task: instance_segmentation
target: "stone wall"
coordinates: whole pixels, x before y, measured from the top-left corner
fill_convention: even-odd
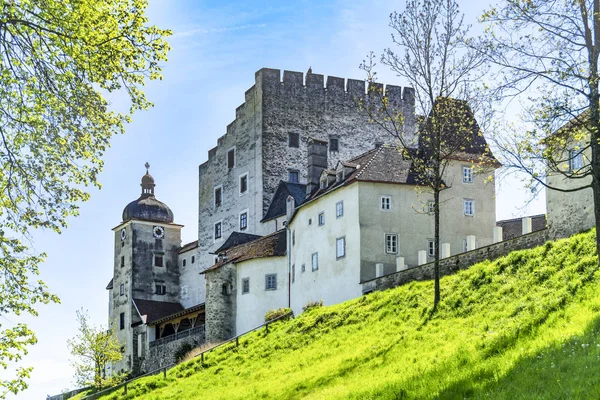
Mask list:
[[[529,249],[544,244],[548,239],[548,230],[541,230],[509,240],[497,243],[453,256],[440,260],[440,276],[446,276],[467,268],[479,262],[486,260],[492,260],[506,255],[515,250]],[[375,290],[383,290],[399,286],[412,281],[416,281],[429,280],[433,279],[434,267],[434,263],[430,263],[414,267],[377,278],[362,282],[364,294]]]
[[[208,271],[205,273],[207,285],[206,294],[206,339],[207,343],[217,343],[235,336],[236,308],[236,266],[230,263],[223,266],[217,269]]]
[[[162,343],[158,345],[152,345],[152,341],[145,359],[142,364],[141,368],[144,373],[156,370],[163,367],[176,363],[175,354],[183,345],[190,344],[195,348],[205,343],[205,330],[203,325],[187,331],[184,331],[172,336],[161,339]]]
[[[273,233],[273,224],[260,224],[280,180],[288,181],[289,170],[298,170],[300,183],[306,183],[307,173],[307,141],[311,137],[327,141],[334,137],[339,140],[339,150],[328,152],[328,162],[331,167],[339,160],[347,160],[374,147],[376,142],[393,142],[393,138],[360,113],[357,106],[358,98],[367,97],[365,81],[310,74],[272,69],[262,69],[255,73],[255,84],[245,93],[245,102],[236,109],[236,119],[228,125],[226,134],[219,138],[217,146],[208,152],[208,160],[199,166],[199,222],[198,227],[200,271],[214,264],[214,255],[208,254],[220,246],[233,231],[239,231],[239,213],[248,209],[248,227],[246,232],[263,235]],[[414,130],[414,89],[387,85],[392,105],[406,115],[407,129]],[[248,172],[248,193],[239,195],[239,176]],[[227,167],[227,151],[234,148],[236,152],[236,162],[233,168]],[[218,207],[214,203],[214,189],[222,185],[223,201]],[[289,134],[299,134],[299,148],[289,148]],[[214,240],[214,226],[219,220],[222,224],[222,239]]]

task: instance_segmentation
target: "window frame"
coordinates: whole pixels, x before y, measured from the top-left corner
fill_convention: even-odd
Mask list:
[[[399,234],[397,233],[385,233],[384,240],[384,248],[385,254],[390,254],[395,255],[399,254]],[[395,252],[392,245],[392,247],[388,246],[388,238],[395,238],[395,242],[393,239],[390,243],[395,246]]]
[[[239,213],[238,224],[240,231],[244,231],[248,229],[248,209],[244,209],[246,210],[243,210]],[[245,215],[245,225],[246,226],[242,227],[242,216]]]
[[[428,200],[426,205],[427,211],[426,209],[427,214],[429,214],[431,215],[435,213],[435,201],[433,200]]]
[[[249,181],[248,177],[249,173],[245,171],[245,173],[239,175],[238,180],[238,189],[239,195],[240,197],[248,193],[249,189]],[[244,191],[242,191],[242,181],[245,177],[245,185],[246,187]]]
[[[124,330],[125,328],[125,312],[121,312],[123,313],[120,313],[119,322],[120,330]]]
[[[325,224],[325,213],[324,211],[320,211],[318,215],[318,226],[324,226]]]
[[[164,267],[164,258],[163,254],[154,254],[153,257],[153,267],[162,268]]]
[[[463,166],[462,169],[462,182],[466,184],[472,184],[473,182],[473,168],[470,166]]]
[[[124,285],[122,282],[120,285],[120,296],[124,296]]]
[[[269,274],[265,274],[265,291],[276,291],[277,289],[277,273],[273,273]],[[273,286],[269,286],[269,280],[272,279],[272,281],[274,284]]]
[[[391,212],[393,209],[393,205],[392,196],[390,195],[381,195],[379,199],[379,207],[380,211],[389,212]],[[384,199],[389,201],[387,203],[387,205],[390,207],[388,208],[384,208]]]
[[[346,240],[345,236],[341,236],[343,237],[336,238],[336,260],[338,260],[342,259],[346,257]],[[339,244],[340,240],[343,244],[342,247],[342,253],[340,256],[339,251]]]
[[[344,207],[343,200],[336,203],[336,219],[344,216]]]
[[[318,270],[319,268],[318,256],[318,252],[315,252],[311,254],[311,264],[312,270],[313,272]]]
[[[583,167],[583,150],[577,150],[573,148],[572,148],[568,150],[568,155],[569,159],[568,162],[569,168],[569,172],[574,173],[581,170]],[[576,159],[577,161],[578,159],[579,166],[578,168],[575,164]]]
[[[288,148],[299,148],[300,146],[300,134],[297,132],[289,132],[288,135]]]
[[[433,239],[429,239],[428,237],[427,242],[427,253],[428,257],[435,257],[435,240]]]
[[[189,264],[194,264],[195,262],[195,255],[192,255],[191,258],[191,263]]]
[[[163,282],[156,282],[155,280],[155,295],[159,295],[162,296],[166,295],[166,284]]]
[[[214,187],[213,192],[213,205],[214,207],[218,207],[222,205],[223,203],[223,185],[219,185]],[[217,191],[220,195],[217,197]],[[218,203],[216,198],[219,198],[219,199]]]
[[[126,257],[122,256],[120,258],[120,266],[122,269],[125,265],[125,258]]]
[[[222,240],[223,236],[223,231],[222,220],[221,220],[214,222],[213,235],[214,241],[217,241]],[[219,236],[217,236],[217,226],[219,226],[219,228],[218,230]]]
[[[226,153],[226,162],[228,170],[231,170],[235,168],[237,164],[236,156],[237,156],[236,146],[232,146],[234,147],[229,148]],[[231,167],[230,164],[230,154],[233,154],[233,161]]]
[[[295,169],[288,169],[288,182],[291,183],[299,183],[300,177],[300,171]],[[295,180],[293,179],[292,178],[293,174],[295,174]]]
[[[185,258],[183,258],[182,261],[182,268],[185,268],[187,263],[187,259]]]
[[[475,215],[475,200],[473,199],[465,199],[467,198],[463,199],[463,212],[464,216],[470,217],[474,217]],[[467,213],[467,203],[470,203],[470,213]]]
[[[243,295],[251,293],[250,292],[250,278],[248,277],[244,277],[246,278],[242,278],[241,294]]]

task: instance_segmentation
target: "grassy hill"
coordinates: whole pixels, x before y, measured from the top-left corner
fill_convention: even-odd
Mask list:
[[[366,296],[335,306],[312,309],[292,320],[277,323],[266,337],[263,331],[245,337],[238,348],[232,345],[209,354],[203,366],[198,358],[170,370],[166,380],[161,377],[145,378],[130,386],[127,398],[162,399],[239,399],[262,398],[298,399],[456,399],[579,399],[598,398],[600,390],[600,276],[592,231],[529,250],[515,252],[496,261],[477,264],[468,270],[442,279],[442,302],[437,312],[431,314],[432,282],[415,282],[402,287]],[[108,398],[123,398],[121,390]]]

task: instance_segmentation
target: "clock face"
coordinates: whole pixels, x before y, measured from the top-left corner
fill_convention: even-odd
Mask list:
[[[164,236],[164,228],[160,226],[154,226],[153,231],[153,235],[155,238],[162,239]]]
[[[124,228],[122,228],[121,233],[121,239],[123,242],[126,238],[126,229]]]

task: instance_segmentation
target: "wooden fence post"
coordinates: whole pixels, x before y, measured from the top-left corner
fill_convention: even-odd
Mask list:
[[[166,366],[163,370],[163,376],[166,380],[166,374],[167,370]]]
[[[266,325],[265,323],[266,334],[270,333],[269,332],[269,323],[267,323]]]
[[[127,382],[125,382],[124,387],[124,393],[126,396],[127,392]]]
[[[240,338],[236,337],[236,347],[240,346],[239,345],[239,339]]]
[[[204,352],[202,352],[201,355],[201,363],[204,364]]]

